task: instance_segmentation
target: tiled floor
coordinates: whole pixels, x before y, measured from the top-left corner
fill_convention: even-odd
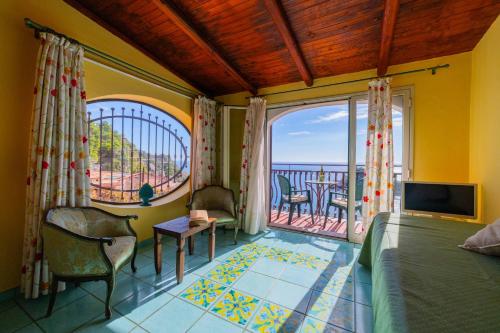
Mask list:
[[[370,274],[355,262],[360,248],[345,242],[273,229],[256,236],[241,234],[238,245],[232,245],[232,232],[225,234],[218,230],[216,241],[216,260],[209,262],[207,256],[207,234],[199,236],[196,240],[195,255],[186,257],[186,274],[182,284],[177,285],[175,281],[175,248],[172,240],[164,237],[164,269],[160,277],[155,274],[153,262],[153,249],[149,247],[142,248],[138,256],[138,271],[133,275],[128,267],[120,273],[112,301],[114,311],[111,319],[106,321],[104,315],[105,284],[101,282],[84,283],[79,287],[68,285],[66,290],[58,295],[54,313],[50,318],[44,318],[48,300],[46,295],[37,300],[25,300],[21,297],[0,303],[0,332],[70,332],[74,331],[97,332],[218,332],[371,332],[372,323]]]

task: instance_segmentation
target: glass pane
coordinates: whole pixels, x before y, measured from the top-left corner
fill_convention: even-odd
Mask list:
[[[356,102],[356,171],[356,183],[357,183],[355,196],[356,202],[355,232],[360,234],[362,221],[361,210],[361,203],[363,191],[363,182],[366,157],[366,146],[368,115],[368,100],[360,100]],[[404,100],[403,96],[393,96],[392,102],[393,104],[392,110],[393,114],[393,133],[394,155],[394,195],[393,212],[400,212],[401,196],[402,165],[403,155],[403,116]]]
[[[326,103],[320,106],[304,108],[294,112],[283,115],[277,119],[272,119],[271,154],[272,161],[271,180],[271,225],[340,237],[346,237],[347,225],[348,143],[349,118],[348,101],[339,101],[334,103]],[[305,195],[310,194],[312,204],[304,203],[296,207],[289,221],[291,206],[288,202],[287,181],[292,187],[293,195]],[[330,195],[336,204],[328,205]],[[314,224],[311,218],[311,205],[314,215]],[[296,214],[298,209],[302,215]]]

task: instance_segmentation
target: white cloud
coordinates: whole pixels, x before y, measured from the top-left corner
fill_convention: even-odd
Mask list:
[[[295,132],[289,132],[288,135],[293,136],[298,136],[309,135],[312,133],[308,131],[297,131]]]
[[[324,116],[320,116],[315,119],[310,121],[309,123],[320,123],[333,121],[344,118],[348,117],[349,114],[348,111],[343,110],[341,111],[335,112]]]

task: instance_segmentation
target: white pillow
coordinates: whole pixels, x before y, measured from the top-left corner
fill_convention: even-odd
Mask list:
[[[469,250],[477,252],[488,255],[500,256],[500,219],[497,219],[494,223],[487,225],[487,226],[468,238],[463,245],[459,245],[459,247]]]

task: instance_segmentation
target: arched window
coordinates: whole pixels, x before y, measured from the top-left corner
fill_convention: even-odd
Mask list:
[[[142,184],[149,183],[154,189],[155,193],[154,200],[163,197],[176,190],[188,180],[190,172],[189,156],[190,152],[190,134],[188,130],[181,122],[164,110],[148,104],[131,100],[113,99],[103,99],[89,102],[87,106],[88,112],[88,122],[90,161],[91,197],[95,201],[117,204],[140,203],[138,192]]]

